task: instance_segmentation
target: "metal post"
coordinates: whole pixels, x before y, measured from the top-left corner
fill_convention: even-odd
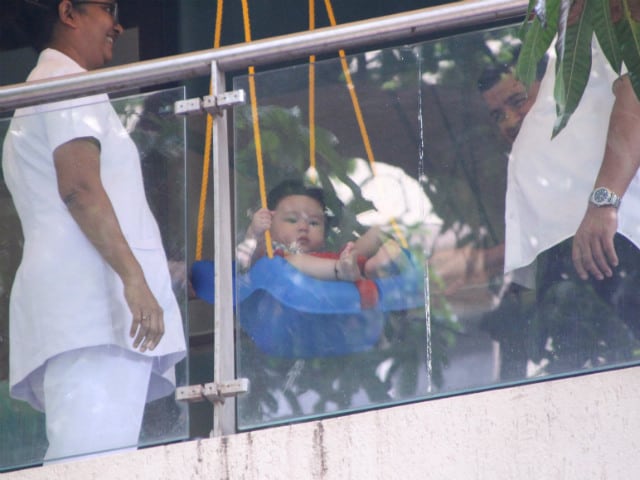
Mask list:
[[[214,216],[215,303],[214,312],[214,383],[219,384],[235,378],[235,354],[232,264],[232,254],[235,250],[232,244],[232,230],[231,207],[232,203],[227,142],[227,112],[224,110],[214,117],[212,150],[213,154],[213,186]],[[235,433],[235,398],[230,397],[221,402],[215,402],[213,406],[213,424],[212,437]],[[211,65],[212,96],[225,94],[225,77],[215,60]]]

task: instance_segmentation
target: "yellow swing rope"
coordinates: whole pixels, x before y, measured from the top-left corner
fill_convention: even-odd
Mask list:
[[[308,107],[309,129],[309,168],[307,176],[312,184],[317,185],[318,181],[318,176],[316,168],[316,146],[315,123],[315,65],[316,55],[309,55],[309,70],[308,74],[309,88],[309,103]],[[309,0],[308,4],[309,8],[309,31],[315,30],[315,0]]]
[[[264,167],[257,104],[255,81],[255,70],[253,65],[248,68],[248,76],[251,108],[257,164],[260,198],[262,208],[267,208],[267,199],[264,174]],[[242,6],[244,26],[245,39],[246,43],[251,41],[251,34],[248,4],[247,0],[242,0]],[[268,258],[273,258],[273,247],[271,241],[270,231],[268,229],[265,233],[265,245]]]
[[[195,260],[199,262],[202,258],[203,242],[203,233],[207,196],[209,172],[210,168],[212,144],[213,116],[207,113],[206,121],[205,146],[203,156],[203,164],[200,199],[197,223],[196,243],[195,252]],[[214,48],[219,48],[220,44],[223,10],[223,0],[218,0],[217,6],[215,27],[214,40]],[[213,78],[210,82],[209,94],[213,94]]]
[[[346,59],[346,55],[344,49],[339,49],[339,55],[343,72],[347,85],[348,91],[350,95],[366,153],[373,176],[376,175],[375,159],[359,102]],[[408,244],[395,218],[391,218],[391,224],[401,244],[404,248],[408,248]],[[325,5],[331,26],[336,26],[336,22],[331,0],[325,0]]]
[[[213,115],[207,113],[205,145],[199,210],[197,228],[195,258],[196,262],[202,258],[203,232],[211,154]],[[267,204],[263,157],[258,114],[254,66],[249,66],[248,71],[251,109],[256,152],[260,199],[262,208],[267,208]],[[368,134],[356,92],[348,67],[344,50],[340,48],[339,53],[341,64],[368,159],[372,174],[376,175],[375,161]],[[316,157],[315,112],[315,55],[310,55],[309,60],[309,132],[310,166],[309,170],[312,174],[312,182],[317,182]],[[216,22],[214,40],[214,48],[218,48],[220,43],[223,7],[223,0],[217,0]],[[242,5],[245,41],[251,42],[251,31],[248,5],[247,0],[242,0]],[[315,30],[315,0],[309,0],[309,30]],[[391,219],[392,226],[402,245],[407,249],[408,245],[395,219]],[[331,1],[325,0],[325,5],[331,26],[336,26],[336,22]],[[273,251],[270,234],[268,229],[265,233],[265,240],[268,258],[273,258]],[[211,82],[210,87],[210,95],[214,90]]]

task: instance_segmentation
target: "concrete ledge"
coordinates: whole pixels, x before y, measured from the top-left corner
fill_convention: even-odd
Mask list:
[[[340,479],[446,479],[507,479],[511,480],[592,479],[625,480],[636,478],[640,469],[640,366],[620,370],[436,400],[308,423],[268,429],[221,438],[200,440],[3,474],[3,480],[185,479]]]

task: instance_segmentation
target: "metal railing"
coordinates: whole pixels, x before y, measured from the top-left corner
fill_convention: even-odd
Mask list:
[[[303,58],[312,54],[316,55],[335,52],[342,48],[356,48],[396,41],[402,42],[443,31],[496,22],[523,16],[526,11],[528,0],[477,0],[459,2],[346,24],[240,44],[134,63],[61,78],[11,85],[0,88],[0,112],[35,104],[104,92],[113,93],[209,75],[212,62],[216,62],[220,70],[225,72],[242,69],[251,65],[260,66]]]

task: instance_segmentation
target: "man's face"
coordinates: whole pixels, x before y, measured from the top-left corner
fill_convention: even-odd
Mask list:
[[[520,129],[523,120],[533,104],[536,98],[539,88],[540,82],[536,81],[527,92],[526,88],[522,83],[515,79],[515,75],[505,73],[497,83],[487,90],[482,93],[483,97],[490,111],[491,116],[497,124],[502,135],[509,143],[513,143]]]

